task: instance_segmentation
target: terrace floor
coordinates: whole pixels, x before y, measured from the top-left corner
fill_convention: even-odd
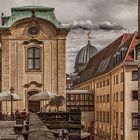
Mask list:
[[[1,138],[6,137],[4,136],[8,136],[14,134],[13,127],[14,124],[15,126],[16,122],[14,121],[0,121],[0,139],[1,140]],[[18,140],[24,140],[24,139],[20,134],[17,139]]]

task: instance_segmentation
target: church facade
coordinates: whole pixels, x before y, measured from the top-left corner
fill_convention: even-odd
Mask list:
[[[15,91],[23,100],[14,102],[14,112],[17,108],[20,110],[26,109],[27,110],[31,109],[36,112],[40,110],[45,105],[45,101],[39,102],[41,101],[29,101],[28,98],[32,95],[37,93],[41,91],[47,90],[55,93],[59,95],[65,95],[66,91],[66,83],[65,79],[66,75],[65,70],[66,65],[65,62],[65,44],[66,38],[68,31],[68,29],[63,28],[62,24],[55,18],[54,12],[54,8],[50,8],[37,6],[29,6],[25,7],[19,7],[11,9],[11,16],[4,16],[2,13],[2,24],[0,28],[1,55],[1,91],[9,90],[12,87]],[[2,105],[2,111],[7,113],[10,109],[10,104],[3,102]]]

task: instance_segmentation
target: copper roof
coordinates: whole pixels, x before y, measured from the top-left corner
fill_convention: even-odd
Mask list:
[[[91,45],[90,41],[88,41],[88,43],[85,47],[81,48],[77,55],[75,63],[75,67],[80,66],[78,65],[82,66],[83,65],[84,66],[88,63],[89,59],[95,55],[95,53],[96,55],[98,51],[97,48]]]
[[[80,78],[80,83],[84,82],[98,76],[110,71],[112,69],[117,65],[118,65],[124,61],[132,59],[132,56],[128,54],[133,50],[133,49],[138,40],[136,38],[136,33],[132,34],[124,33],[126,34],[124,34],[116,40],[102,50],[90,59],[87,65]],[[121,51],[122,51],[125,50],[125,53],[123,58],[114,66],[114,57],[118,55],[120,55]]]
[[[52,23],[56,28],[61,28],[59,29],[63,28],[62,24],[56,19],[54,12],[54,8],[47,7],[41,6],[37,6],[31,5],[33,6],[27,6],[19,7],[11,8],[11,16],[3,16],[2,14],[2,20],[3,18],[4,22],[0,27],[0,29],[6,29],[13,25],[16,22],[23,19],[30,18],[34,15],[32,14],[34,14],[36,18],[40,18],[48,21]]]

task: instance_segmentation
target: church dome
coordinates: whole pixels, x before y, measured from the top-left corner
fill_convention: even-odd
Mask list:
[[[88,43],[85,47],[81,48],[77,55],[75,62],[75,67],[80,66],[84,66],[88,63],[89,59],[95,55],[98,51],[97,48],[91,45],[90,41],[88,41]]]

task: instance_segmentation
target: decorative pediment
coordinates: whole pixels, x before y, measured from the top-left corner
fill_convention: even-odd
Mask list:
[[[42,87],[42,84],[37,82],[38,81],[32,81],[29,83],[24,85],[24,88],[28,88],[32,85],[35,85],[37,87]]]
[[[27,19],[29,20],[26,20],[15,25],[11,30],[12,37],[19,39],[23,39],[27,40],[39,38],[37,39],[44,39],[51,38],[56,36],[56,30],[49,22],[41,20],[42,19],[37,19],[33,20]]]

